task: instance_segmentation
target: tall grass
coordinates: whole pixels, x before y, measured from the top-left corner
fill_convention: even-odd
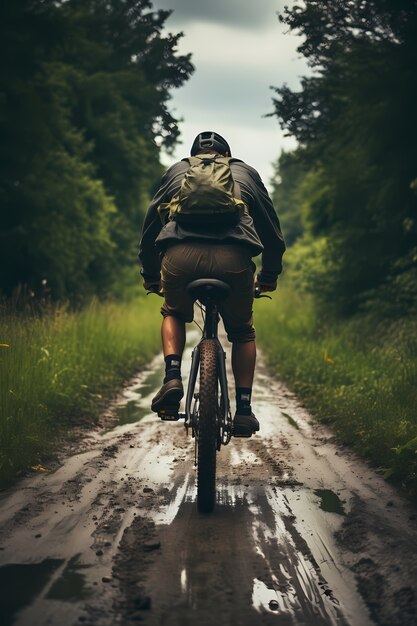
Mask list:
[[[408,318],[389,323],[379,321],[378,316],[362,315],[348,321],[324,322],[309,295],[297,293],[284,283],[271,302],[263,300],[257,308],[255,320],[259,338],[271,367],[283,377],[311,410],[319,420],[331,423],[343,442],[353,445],[360,453],[385,470],[385,476],[401,482],[410,493],[417,495],[417,321]]]
[[[38,314],[22,315],[3,307],[0,333],[0,480],[9,479],[16,471],[37,463],[42,456],[52,448],[57,435],[81,419],[96,417],[102,407],[104,398],[112,394],[128,376],[134,372],[160,348],[159,330],[160,322],[155,303],[143,298],[128,303],[114,304],[93,302],[81,312],[71,312],[64,306],[58,306]]]

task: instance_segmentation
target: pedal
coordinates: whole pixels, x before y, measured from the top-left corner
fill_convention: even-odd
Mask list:
[[[176,409],[172,408],[163,408],[158,411],[158,416],[164,421],[177,421],[180,419],[180,415]]]
[[[237,433],[234,429],[232,432],[232,436],[236,438],[249,438],[255,433],[251,431],[237,431]]]

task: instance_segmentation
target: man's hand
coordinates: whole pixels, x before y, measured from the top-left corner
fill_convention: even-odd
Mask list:
[[[277,280],[273,283],[268,284],[260,281],[258,277],[256,277],[255,282],[255,289],[259,289],[259,293],[270,292],[275,291],[277,288]]]
[[[160,281],[156,282],[154,281],[152,282],[144,280],[143,285],[146,291],[160,295],[161,295],[161,291]]]

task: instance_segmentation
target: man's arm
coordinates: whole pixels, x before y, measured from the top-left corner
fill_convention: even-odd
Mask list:
[[[160,280],[160,260],[159,253],[155,245],[155,241],[159,234],[162,227],[162,223],[157,209],[163,201],[164,203],[169,170],[164,175],[161,181],[160,187],[153,198],[146,214],[143,226],[141,239],[139,245],[138,260],[142,267],[140,272],[144,280],[145,287],[147,288],[152,284],[157,284]]]
[[[144,280],[145,289],[160,282],[160,269],[161,265],[159,252],[155,245],[155,242],[163,226],[158,210],[159,205],[170,201],[175,194],[178,193],[184,173],[189,165],[183,162],[178,162],[168,169],[162,178],[160,186],[151,202],[144,221],[138,256],[139,262],[142,267],[141,274]]]
[[[253,199],[250,207],[250,211],[256,231],[264,247],[262,255],[262,267],[258,277],[258,282],[263,285],[275,286],[278,276],[282,271],[282,257],[286,248],[279,220],[270,197],[258,173],[255,169],[248,167],[252,183],[250,192]]]
[[[142,268],[140,272],[147,285],[158,283],[160,279],[160,263],[159,254],[155,246],[155,241],[162,227],[162,224],[157,210],[157,206],[152,203],[147,212],[144,223],[139,249],[138,258]]]

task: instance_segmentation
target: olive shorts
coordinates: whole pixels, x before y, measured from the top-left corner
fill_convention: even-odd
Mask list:
[[[228,339],[232,342],[243,343],[255,340],[255,331],[252,321],[252,314],[255,266],[252,262],[249,252],[242,246],[234,244],[221,244],[197,242],[188,242],[174,245],[167,249],[163,256],[161,266],[161,288],[165,298],[161,311],[163,317],[174,316],[185,322],[193,322],[194,306],[193,301],[186,291],[186,287],[191,281],[201,278],[215,278],[223,281],[230,285],[232,292],[224,301],[219,304],[219,311],[224,323]]]

